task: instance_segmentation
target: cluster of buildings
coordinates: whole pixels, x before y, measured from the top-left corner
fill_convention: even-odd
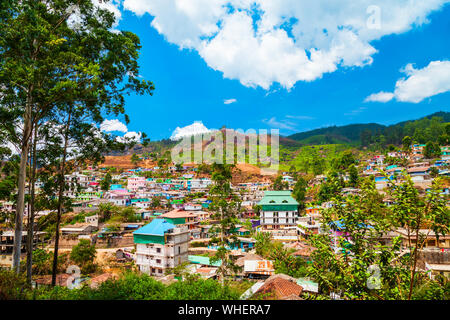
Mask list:
[[[218,249],[208,242],[215,235],[212,231],[220,223],[211,210],[208,192],[213,182],[207,175],[200,176],[194,166],[185,165],[181,170],[174,165],[164,169],[170,174],[170,178],[147,178],[146,171],[162,170],[156,167],[151,169],[131,169],[112,176],[112,183],[107,190],[102,190],[102,181],[106,173],[103,169],[92,168],[66,175],[68,186],[64,194],[73,200],[76,212],[94,212],[104,204],[109,204],[123,208],[135,208],[136,222],[123,222],[115,230],[111,230],[99,221],[99,217],[94,214],[85,216],[84,221],[61,227],[62,245],[72,246],[80,239],[89,239],[98,246],[118,248],[127,254],[141,272],[164,279],[168,270],[185,263],[190,272],[198,274],[205,278],[214,278],[221,261],[211,262],[210,256]],[[337,239],[342,236],[342,225],[338,220],[331,229],[321,227],[321,211],[334,205],[330,201],[319,206],[307,205],[303,213],[299,211],[299,204],[293,197],[290,191],[270,191],[272,182],[262,179],[258,182],[247,182],[232,184],[232,190],[241,200],[240,222],[233,231],[238,237],[238,244],[230,250],[244,270],[238,276],[244,278],[264,280],[247,292],[250,296],[282,283],[291,288],[291,292],[298,296],[302,291],[317,292],[316,284],[306,279],[275,278],[273,262],[256,255],[254,249],[256,241],[252,236],[257,232],[269,232],[273,240],[280,241],[286,246],[294,249],[294,255],[308,259],[312,250],[304,242],[311,234],[331,232],[334,239],[335,250],[340,250]],[[423,159],[423,146],[418,145],[408,154],[401,152],[391,152],[386,155],[378,155],[359,165],[361,176],[373,176],[377,187],[383,194],[388,182],[383,171],[392,179],[400,179],[402,172],[408,172],[416,185],[426,191],[436,175],[448,175],[450,152],[444,147],[441,159],[435,160]],[[434,272],[448,274],[450,247],[450,234],[437,239],[430,230],[422,230],[427,237],[424,248],[423,268]],[[12,234],[3,232],[0,239],[0,264],[8,265],[3,257],[11,254]],[[394,237],[401,236],[404,241],[404,248],[408,247],[406,230],[398,229],[384,236],[382,240],[388,242]],[[409,159],[405,167],[387,163],[387,158]],[[292,190],[296,180],[284,172],[281,178]],[[327,177],[318,175],[310,182],[310,186],[324,183]],[[342,194],[358,194],[359,190],[355,188],[344,188]],[[3,210],[14,211],[14,204],[3,202]],[[43,233],[39,233],[35,241],[40,242]],[[441,192],[448,194],[450,189],[444,188]],[[390,200],[386,194],[385,202],[389,205]],[[37,212],[38,217],[49,212]],[[39,190],[40,185],[38,181],[35,187]],[[437,252],[440,260],[435,259]]]

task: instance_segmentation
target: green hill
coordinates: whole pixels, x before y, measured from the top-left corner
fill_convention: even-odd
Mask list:
[[[375,123],[363,124],[354,124],[342,126],[335,126],[297,133],[286,138],[297,141],[304,145],[344,144],[342,143],[369,145],[381,139],[383,143],[390,144],[400,144],[404,136],[409,135],[413,137],[419,142],[424,142],[438,138],[437,134],[442,134],[442,128],[436,128],[441,124],[450,122],[450,112],[438,112],[417,120],[404,121],[393,125],[387,126]]]

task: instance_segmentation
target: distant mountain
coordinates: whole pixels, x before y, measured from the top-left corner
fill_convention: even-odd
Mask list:
[[[438,112],[417,120],[404,121],[393,125],[387,126],[375,123],[363,124],[353,124],[342,126],[334,126],[312,130],[310,131],[297,133],[286,137],[280,135],[280,145],[296,151],[303,146],[338,144],[346,144],[355,146],[361,144],[364,146],[374,142],[381,135],[385,136],[387,144],[399,144],[405,135],[414,135],[410,130],[415,130],[415,123],[422,120],[437,117],[441,118],[444,123],[450,122],[450,112]],[[122,155],[135,153],[139,154],[146,153],[157,153],[162,154],[168,151],[175,146],[178,142],[170,139],[165,139],[158,141],[152,141],[145,147],[140,144],[135,145],[134,147],[123,152],[110,152],[109,155]],[[419,127],[427,126],[427,123],[422,123]],[[225,130],[231,130],[233,129],[221,129],[225,134]]]
[[[388,135],[393,132],[401,132],[405,126],[419,120],[430,119],[434,117],[441,117],[444,123],[450,122],[450,112],[438,112],[416,120],[404,121],[393,125],[387,126],[375,123],[361,124],[354,124],[342,126],[332,126],[294,134],[287,137],[288,139],[297,141],[302,144],[309,145],[340,143],[360,143],[362,135],[367,134],[373,136],[384,135]],[[401,133],[399,133],[399,138],[401,138]]]
[[[349,143],[359,141],[362,131],[369,130],[374,133],[378,133],[382,131],[386,126],[374,123],[369,124],[354,124],[343,126],[335,126],[324,128],[317,129],[310,131],[298,133],[288,136],[288,138],[294,140],[302,142],[306,144],[328,144],[332,143],[336,140]]]

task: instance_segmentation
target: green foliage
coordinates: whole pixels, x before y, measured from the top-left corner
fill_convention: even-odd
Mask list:
[[[190,278],[185,281],[178,281],[167,286],[151,277],[147,275],[128,272],[118,279],[108,281],[101,283],[99,287],[95,289],[85,286],[79,289],[69,289],[65,287],[41,288],[33,291],[29,290],[24,292],[24,294],[20,294],[21,282],[16,276],[8,275],[3,281],[3,274],[0,270],[0,287],[3,283],[8,290],[4,292],[6,298],[28,299],[32,298],[40,300],[235,300],[239,299],[240,293],[235,289],[227,285],[223,286],[214,280],[206,280],[194,278]],[[4,293],[0,289],[0,294]]]
[[[8,270],[4,270],[0,269],[0,300],[17,300],[26,298],[26,294],[25,290],[27,286],[26,282],[26,278],[21,274],[17,274],[12,271]]]
[[[320,188],[317,197],[320,202],[325,202],[329,201],[334,197],[338,196],[343,188],[345,187],[345,183],[342,177],[339,173],[333,171],[328,174],[327,179],[325,182],[320,185]]]
[[[256,253],[267,259],[272,260],[274,264],[275,273],[280,273],[295,277],[304,277],[307,273],[306,265],[307,265],[306,261],[300,257],[295,257],[291,254],[296,250],[292,249],[286,249],[281,242],[272,241],[270,232],[260,232],[255,235],[256,242],[255,247]]]
[[[108,191],[109,190],[112,183],[112,177],[110,173],[111,172],[107,172],[104,177],[101,181],[100,184],[101,190],[106,191]]]
[[[293,189],[292,195],[294,198],[299,204],[299,209],[300,211],[305,209],[306,204],[305,202],[306,194],[308,183],[303,177],[299,177]]]
[[[284,190],[288,190],[289,189],[289,185],[288,182],[285,182],[281,179],[284,177],[278,175],[274,182],[272,186],[272,189],[278,191]]]
[[[357,187],[359,182],[359,176],[358,171],[355,165],[353,163],[349,168],[348,170],[349,174],[349,186],[353,187]]]
[[[426,284],[426,276],[417,269],[417,253],[423,246],[425,238],[415,243],[408,239],[410,255],[405,253],[401,237],[392,238],[391,243],[383,243],[381,237],[391,230],[401,227],[408,229],[408,235],[421,239],[418,235],[419,229],[426,225],[439,236],[449,232],[450,217],[443,194],[438,180],[427,194],[421,195],[414,185],[409,176],[405,175],[402,182],[391,181],[388,186],[388,191],[395,204],[386,208],[383,202],[383,196],[378,193],[373,180],[365,179],[360,182],[360,195],[343,197],[339,194],[333,195],[334,206],[322,212],[322,228],[325,232],[321,234],[313,235],[309,238],[310,245],[315,248],[311,255],[313,263],[307,266],[308,276],[319,282],[320,294],[328,295],[332,292],[341,294],[347,299],[410,299],[413,291],[416,297],[442,297],[445,290],[443,284],[438,288],[435,283]],[[336,223],[339,219],[339,235],[335,236],[332,230],[337,230]],[[379,272],[375,278],[371,271],[375,265]],[[377,284],[381,287],[373,287],[368,284]]]
[[[439,158],[441,155],[441,149],[438,143],[435,143],[430,141],[430,142],[427,143],[423,151],[423,154],[425,158],[430,159]]]
[[[236,231],[236,226],[239,222],[238,216],[240,212],[240,200],[238,196],[232,192],[231,185],[232,171],[233,165],[221,164],[213,163],[212,167],[213,169],[212,179],[213,183],[210,188],[210,198],[211,200],[210,209],[213,213],[213,218],[219,220],[219,224],[211,228],[212,238],[210,242],[219,246],[214,257],[213,257],[210,262],[223,261],[217,271],[222,282],[227,277],[236,273],[241,269],[235,263],[236,257],[230,254],[229,249],[236,246],[238,242]]]
[[[38,275],[43,275],[51,273],[51,269],[52,257],[51,253],[43,249],[38,248],[33,251],[33,264],[32,266],[33,270],[33,274]]]
[[[70,259],[76,263],[81,269],[82,273],[86,274],[95,271],[96,267],[94,264],[94,260],[96,255],[95,245],[91,245],[90,241],[85,239],[80,239],[79,244],[73,247],[70,255]]]

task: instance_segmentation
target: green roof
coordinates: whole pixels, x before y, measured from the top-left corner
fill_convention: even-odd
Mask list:
[[[194,255],[190,255],[189,254],[188,259],[191,263],[198,264],[206,265],[210,266],[214,266],[218,267],[221,266],[222,262],[221,260],[214,262],[216,263],[211,263],[209,257]]]
[[[262,205],[299,205],[299,203],[291,196],[291,192],[289,191],[265,191],[263,199],[257,204]]]

